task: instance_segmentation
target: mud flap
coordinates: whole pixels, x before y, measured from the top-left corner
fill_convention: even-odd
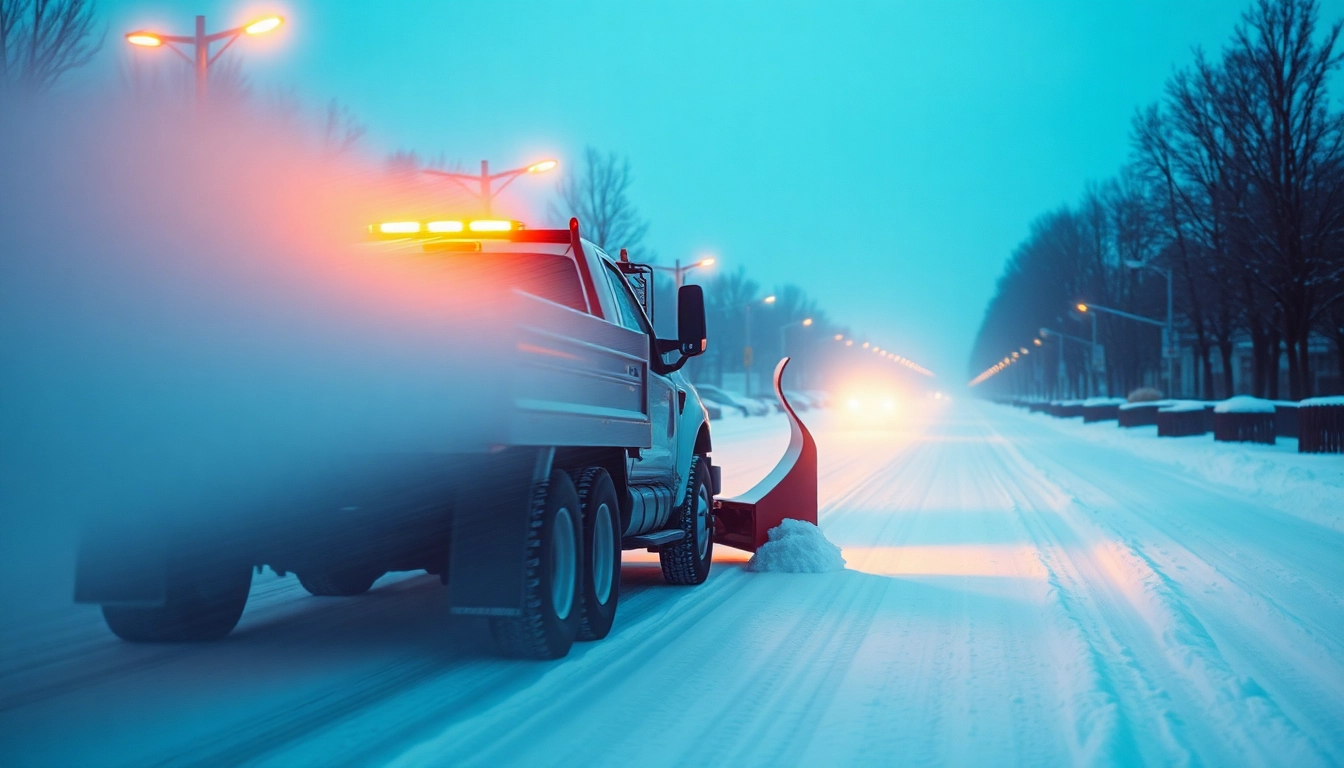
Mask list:
[[[514,448],[495,454],[472,459],[458,476],[453,515],[448,582],[450,609],[453,614],[487,616],[519,616],[523,607],[526,550],[533,488],[549,476],[554,453],[554,448]]]
[[[754,552],[768,540],[768,531],[777,526],[786,518],[802,520],[816,524],[818,520],[817,450],[814,440],[786,398],[782,386],[782,376],[790,358],[786,357],[780,360],[774,372],[774,389],[790,421],[791,435],[788,449],[773,470],[751,489],[741,496],[716,501],[715,543]]]

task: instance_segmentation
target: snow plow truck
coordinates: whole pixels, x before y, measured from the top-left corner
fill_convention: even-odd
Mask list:
[[[247,602],[253,569],[268,566],[279,574],[294,573],[310,594],[326,596],[359,596],[387,572],[423,569],[442,578],[452,613],[486,618],[502,654],[535,660],[564,657],[575,640],[598,640],[609,634],[618,609],[623,550],[645,549],[658,553],[664,578],[672,585],[701,585],[709,575],[715,542],[753,552],[784,516],[816,521],[816,455],[811,438],[785,401],[793,432],[790,450],[770,477],[739,499],[716,500],[720,485],[706,409],[681,367],[708,348],[702,288],[686,285],[677,293],[677,339],[658,339],[652,322],[653,268],[608,255],[581,236],[577,219],[567,229],[533,230],[507,220],[390,221],[369,227],[376,246],[446,261],[463,274],[475,270],[503,280],[507,290],[490,302],[491,328],[465,343],[489,349],[490,355],[468,356],[473,394],[445,393],[443,419],[471,426],[441,431],[433,443],[377,456],[354,456],[328,479],[276,503],[232,504],[229,511],[190,525],[111,519],[89,525],[80,546],[75,600],[100,605],[110,631],[130,642],[177,642],[221,639],[236,626]],[[775,373],[778,397],[783,367]]]

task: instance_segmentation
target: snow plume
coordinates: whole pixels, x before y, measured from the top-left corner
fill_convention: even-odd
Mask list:
[[[846,563],[839,547],[829,541],[817,526],[809,522],[785,518],[780,525],[768,531],[768,541],[754,553],[748,564],[748,569],[757,572],[820,573],[844,570]]]
[[[241,105],[215,112],[137,104],[48,102],[0,107],[0,347],[0,525],[36,529],[58,519],[69,528],[89,513],[155,509],[174,516],[220,514],[219,491],[240,500],[261,484],[279,484],[289,489],[353,452],[431,452],[447,434],[462,434],[491,411],[490,391],[459,369],[500,346],[481,341],[484,295],[454,284],[431,258],[370,248],[366,229],[369,222],[423,214],[424,198],[374,163],[325,147],[319,132],[285,116],[248,113]],[[6,535],[0,555],[28,552],[22,537]]]

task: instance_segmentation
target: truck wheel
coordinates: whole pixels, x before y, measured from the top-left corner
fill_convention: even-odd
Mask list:
[[[711,565],[713,544],[711,522],[713,495],[709,471],[704,457],[697,455],[692,458],[689,486],[683,504],[674,512],[676,525],[687,534],[681,541],[662,547],[659,552],[662,570],[666,583],[677,585],[699,585],[707,579]]]
[[[607,636],[613,624],[619,599],[622,551],[620,524],[620,507],[614,485],[607,471],[599,466],[583,470],[576,478],[577,491],[583,518],[583,561],[587,566],[579,606],[578,640],[598,640]]]
[[[575,639],[579,623],[579,605],[583,584],[581,533],[583,524],[580,505],[573,483],[568,475],[557,470],[552,472],[547,482],[534,490],[528,533],[524,603],[521,616],[491,619],[492,632],[501,651],[509,656],[532,659],[556,659],[566,655]]]
[[[167,578],[165,605],[153,608],[109,605],[104,605],[102,609],[105,620],[112,632],[124,640],[135,642],[192,642],[216,640],[226,636],[236,626],[247,601],[251,580],[251,567],[244,563],[191,567],[184,564],[171,565]]]
[[[365,594],[384,573],[365,569],[348,569],[339,571],[325,571],[297,575],[301,584],[313,596],[355,596]]]

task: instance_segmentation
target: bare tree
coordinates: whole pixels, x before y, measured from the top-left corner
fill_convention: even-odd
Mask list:
[[[1232,154],[1253,192],[1237,218],[1248,234],[1244,245],[1253,265],[1252,275],[1272,294],[1282,313],[1282,329],[1288,357],[1290,396],[1295,399],[1311,396],[1313,387],[1308,348],[1312,326],[1334,300],[1344,273],[1337,246],[1344,221],[1344,189],[1339,181],[1344,159],[1344,116],[1329,111],[1328,83],[1342,59],[1335,49],[1341,33],[1341,21],[1317,32],[1318,4],[1313,0],[1257,0],[1234,33],[1233,42],[1224,57],[1218,114]]]
[[[39,93],[47,91],[67,72],[86,65],[102,46],[103,34],[95,34],[94,5],[86,0],[0,0],[0,89]]]
[[[614,152],[604,155],[591,146],[585,149],[583,167],[579,173],[567,175],[560,183],[557,190],[569,215],[579,219],[587,237],[605,250],[627,248],[632,257],[648,260],[642,244],[648,229],[648,223],[640,217],[630,197],[630,190],[633,180],[630,161]]]
[[[323,146],[329,153],[338,155],[350,151],[365,134],[367,129],[365,125],[357,119],[349,108],[339,103],[334,97],[327,105],[323,129]]]

